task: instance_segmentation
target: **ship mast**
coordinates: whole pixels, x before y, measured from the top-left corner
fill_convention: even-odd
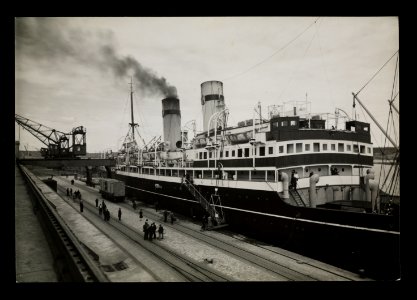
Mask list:
[[[131,78],[131,82],[129,84],[131,88],[130,96],[131,104],[131,123],[128,124],[131,126],[132,136],[132,142],[136,141],[135,140],[134,129],[136,125],[139,125],[136,123],[134,123],[133,105],[133,89],[132,76]]]

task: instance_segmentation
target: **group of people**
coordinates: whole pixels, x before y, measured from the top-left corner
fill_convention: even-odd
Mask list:
[[[148,220],[147,218],[143,226],[144,238],[146,240],[153,241],[151,240],[156,239],[156,232],[157,228],[155,223],[153,221],[151,225],[149,225]],[[158,235],[159,233],[158,239],[163,239],[164,227],[160,224],[158,228]]]
[[[96,208],[98,205],[99,215],[102,216],[103,214],[104,221],[109,221],[110,219],[110,213],[103,199],[102,202],[99,206],[98,203],[98,199],[96,199]],[[121,216],[121,211],[120,214],[119,221]],[[120,208],[119,209],[120,211]]]
[[[339,175],[339,170],[335,167],[333,167],[329,170],[331,171],[331,175]]]
[[[167,221],[169,215],[171,223],[172,225],[176,219],[173,213],[174,212],[168,212],[166,209],[164,212],[164,222],[168,222]]]
[[[78,190],[74,192],[73,192],[72,188],[67,188],[66,191],[68,197],[72,197],[74,199],[80,199],[81,201],[81,194],[79,190]]]

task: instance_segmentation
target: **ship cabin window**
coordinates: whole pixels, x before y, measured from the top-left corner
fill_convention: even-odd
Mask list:
[[[288,126],[288,121],[281,121],[281,126],[284,127]]]
[[[310,151],[310,144],[305,144],[305,151]]]
[[[243,149],[238,149],[238,157],[242,157],[242,155]]]
[[[265,147],[259,147],[259,156],[265,156]]]
[[[353,151],[351,149],[351,145],[346,145],[347,149],[346,151],[349,152]]]
[[[284,153],[284,146],[279,146],[279,153]]]
[[[297,124],[295,120],[291,120],[290,122],[290,126],[296,126],[296,124]]]
[[[197,151],[196,155],[196,159],[199,159],[199,153]]]
[[[368,132],[369,131],[369,127],[368,126],[364,126],[363,129],[363,130]]]
[[[327,151],[327,150],[328,146],[327,148],[328,144],[323,144],[322,147],[323,151]]]
[[[213,156],[213,152],[209,152],[209,158],[212,158]]]
[[[362,145],[360,147],[360,153],[365,153],[365,147],[366,146]]]
[[[367,147],[368,152],[370,155],[371,152],[371,148],[369,147]]]
[[[344,144],[342,143],[338,143],[338,152],[344,152]]]
[[[199,152],[199,158],[200,160],[203,159],[203,152]]]
[[[275,171],[267,171],[267,181],[270,181],[275,182]]]
[[[359,153],[359,146],[357,145],[353,145],[353,152],[355,153]]]
[[[269,155],[272,155],[273,153],[273,149],[275,148],[271,147],[268,147],[268,151]]]
[[[273,129],[276,128],[280,127],[279,126],[279,122],[277,121],[278,122],[273,122],[272,125]]]
[[[244,148],[244,157],[249,157],[250,155],[250,148]]]
[[[172,169],[172,176],[174,177],[178,177],[178,170],[174,169],[173,171]]]
[[[207,152],[204,152],[204,160],[208,159],[207,158]]]
[[[313,151],[316,152],[320,152],[320,143],[313,143]]]
[[[224,157],[223,156],[223,151],[220,151],[220,158]]]
[[[302,152],[302,145],[304,144],[300,143],[296,143],[296,151],[297,153]]]
[[[225,156],[226,158],[229,157],[229,151],[225,151]]]
[[[287,144],[287,153],[293,153],[294,151],[294,144]]]
[[[235,150],[232,150],[231,155],[231,157],[235,157]]]
[[[336,149],[336,148],[335,144],[331,144],[331,151],[335,151]]]

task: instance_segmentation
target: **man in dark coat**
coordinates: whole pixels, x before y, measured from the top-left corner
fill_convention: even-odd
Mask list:
[[[147,240],[148,240],[149,230],[149,226],[147,218],[143,226],[144,235],[144,239]]]
[[[158,230],[159,235],[159,239],[163,239],[163,237],[164,229],[162,225],[160,223]]]
[[[121,208],[119,208],[118,213],[118,217],[120,222],[121,220],[121,214],[122,216]]]
[[[83,212],[83,208],[84,204],[83,206],[83,200],[80,200],[80,211]]]
[[[96,197],[95,204],[96,202],[96,207],[98,207],[98,203],[99,201]]]

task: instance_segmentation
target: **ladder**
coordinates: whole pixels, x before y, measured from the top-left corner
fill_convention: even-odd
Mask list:
[[[201,206],[208,212],[212,219],[216,221],[218,225],[224,225],[225,221],[224,215],[222,211],[218,212],[216,208],[214,201],[215,197],[217,201],[221,206],[220,199],[220,198],[217,194],[216,197],[211,196],[211,203],[198,191],[194,185],[185,178],[184,177],[182,182],[183,184],[193,196],[196,200],[198,200]]]
[[[306,207],[307,206],[303,200],[301,196],[297,190],[289,189],[289,192],[294,200],[297,204],[297,206],[302,206]]]

